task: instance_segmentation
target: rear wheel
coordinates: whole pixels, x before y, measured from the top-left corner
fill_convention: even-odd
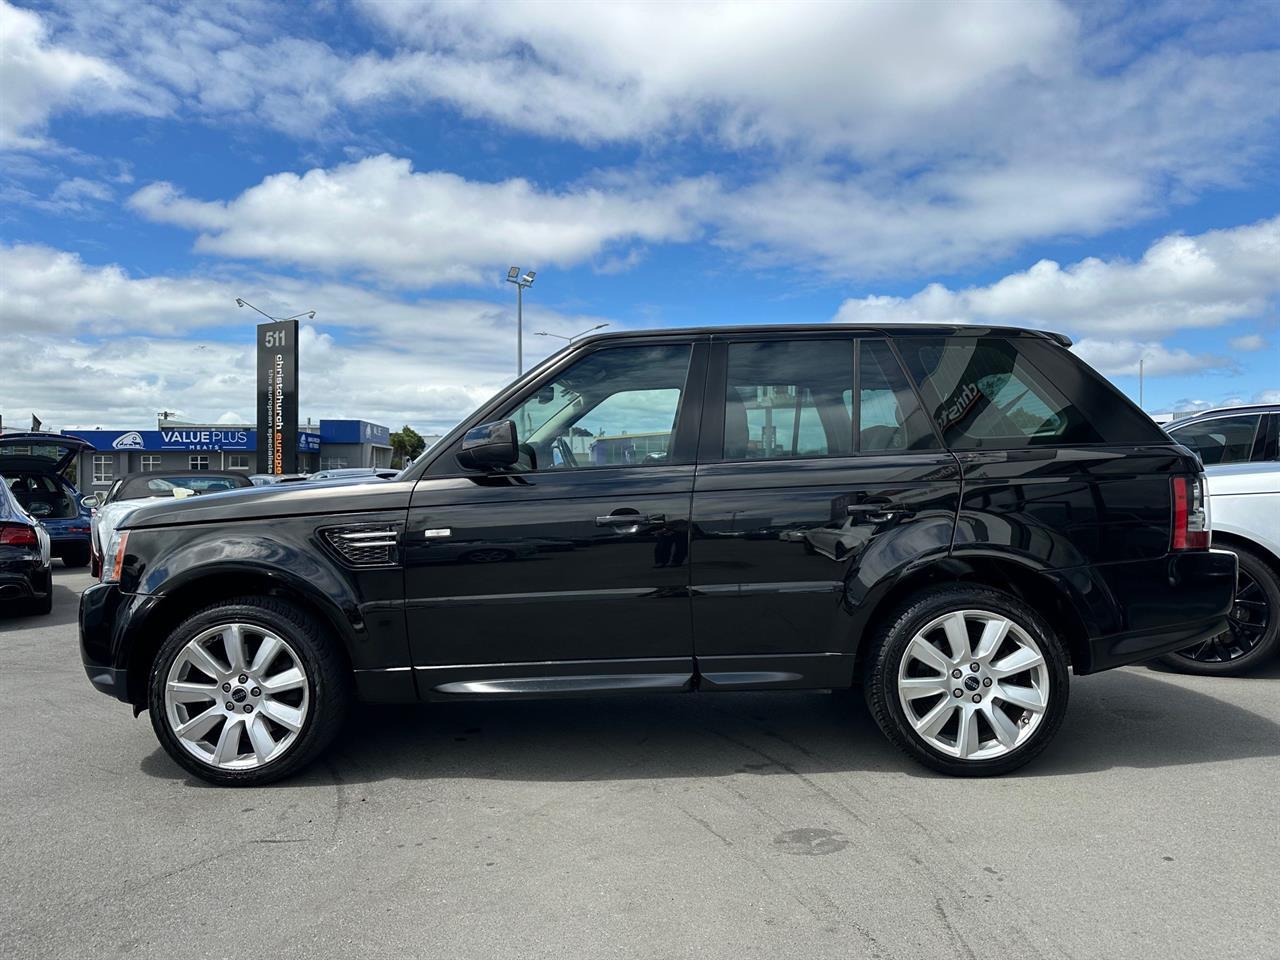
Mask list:
[[[1012,596],[984,587],[957,585],[921,591],[891,613],[876,636],[864,693],[874,718],[891,741],[926,766],[950,775],[983,776],[1002,774],[1024,765],[1048,745],[1064,718],[1068,699],[1068,658],[1058,638],[1032,609]]]
[[[1162,662],[1182,672],[1204,675],[1240,675],[1248,672],[1280,651],[1280,576],[1262,556],[1244,547],[1231,547],[1239,562],[1237,588],[1226,631],[1192,646],[1162,658]]]
[[[340,729],[351,699],[349,675],[326,628],[310,613],[281,599],[247,597],[217,603],[191,616],[163,643],[150,671],[150,716],[158,739],[172,758],[191,773],[213,784],[242,786],[259,785],[286,777],[305,766],[326,748]]]

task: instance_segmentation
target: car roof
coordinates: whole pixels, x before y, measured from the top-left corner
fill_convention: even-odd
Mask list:
[[[1217,407],[1202,411],[1174,420],[1167,424],[1167,428],[1181,427],[1196,421],[1227,415],[1243,415],[1253,413],[1270,413],[1280,412],[1280,404],[1246,404]]]
[[[737,336],[743,334],[767,334],[771,336],[785,336],[791,334],[804,334],[858,332],[888,336],[979,336],[1018,337],[1025,336],[1051,340],[1063,346],[1071,346],[1072,340],[1064,334],[1025,327],[935,323],[823,323],[728,325],[617,331],[594,334],[575,341],[574,346],[598,342],[673,336]]]

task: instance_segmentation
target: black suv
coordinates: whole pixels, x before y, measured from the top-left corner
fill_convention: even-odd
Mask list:
[[[1085,674],[1154,657],[1225,630],[1236,576],[1235,556],[1210,550],[1200,463],[1067,349],[1067,338],[1015,329],[817,325],[614,334],[589,338],[560,352],[501,392],[396,479],[370,485],[312,484],[228,492],[137,509],[106,553],[103,582],[84,592],[80,614],[83,658],[94,686],[149,712],[157,737],[174,760],[199,777],[221,784],[257,784],[295,772],[333,740],[351,701],[429,701],[665,691],[861,688],[887,737],[924,764],[949,774],[996,774],[1016,768],[1044,749],[1065,717],[1069,673]]]

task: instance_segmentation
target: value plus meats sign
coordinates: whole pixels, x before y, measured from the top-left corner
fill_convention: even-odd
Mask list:
[[[285,320],[257,326],[257,392],[257,469],[259,473],[284,474],[297,472],[298,439],[297,434],[298,410],[297,386],[298,372],[297,348],[298,324],[297,320]]]

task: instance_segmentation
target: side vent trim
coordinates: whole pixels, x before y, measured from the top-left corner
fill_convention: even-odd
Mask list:
[[[362,568],[395,566],[400,563],[399,548],[400,530],[398,524],[361,523],[321,529],[319,533],[326,545],[348,566]]]

